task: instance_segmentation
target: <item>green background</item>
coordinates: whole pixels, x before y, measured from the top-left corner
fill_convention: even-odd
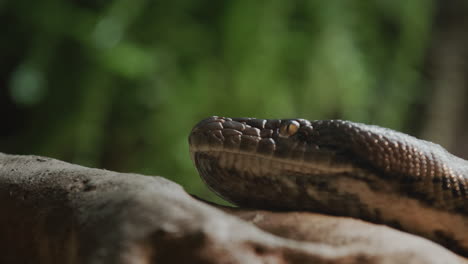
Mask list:
[[[130,0],[100,1],[70,1],[44,0],[40,1],[0,1],[0,17],[2,26],[1,57],[1,108],[5,126],[1,133],[0,151],[12,153],[44,155],[83,165],[119,171],[163,176],[182,184],[188,191],[209,199],[213,198],[200,181],[189,157],[187,137],[193,125],[201,119],[213,115],[240,117],[328,119],[338,118],[381,125],[416,135],[421,131],[420,117],[425,113],[427,98],[426,78],[422,72],[430,38],[434,14],[432,1],[415,0],[371,1],[356,0],[342,1],[253,1],[249,0],[227,1],[194,1],[186,0],[164,1]]]

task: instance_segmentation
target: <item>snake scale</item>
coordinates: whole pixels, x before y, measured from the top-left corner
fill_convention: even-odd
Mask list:
[[[202,178],[211,189],[232,203],[245,207],[275,210],[305,210],[341,216],[347,216],[387,225],[430,239],[463,256],[468,257],[468,162],[451,154],[439,145],[386,128],[340,120],[326,120],[310,121],[303,119],[279,119],[229,118],[213,116],[199,122],[193,129],[189,137],[190,151],[193,160]]]

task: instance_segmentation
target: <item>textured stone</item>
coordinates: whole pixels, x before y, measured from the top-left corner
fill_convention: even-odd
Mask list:
[[[208,263],[462,263],[467,263],[466,260],[427,240],[386,227],[370,224],[358,220],[310,213],[261,211],[223,207],[195,199],[185,192],[182,187],[164,178],[122,173],[83,167],[52,159],[34,156],[17,156],[0,154],[0,249],[0,263]]]

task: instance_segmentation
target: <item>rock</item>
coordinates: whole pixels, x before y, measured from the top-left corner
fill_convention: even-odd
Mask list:
[[[452,263],[468,263],[465,259],[428,240],[382,226],[367,223],[349,218],[335,217],[311,213],[258,211],[217,206],[194,198],[185,192],[181,186],[163,178],[92,169],[47,158],[34,156],[19,156],[0,154],[0,249],[0,263],[213,263]]]

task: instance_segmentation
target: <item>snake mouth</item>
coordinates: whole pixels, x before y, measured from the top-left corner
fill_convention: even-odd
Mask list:
[[[286,159],[281,157],[270,156],[247,152],[225,149],[218,149],[210,147],[191,147],[191,158],[198,168],[203,165],[199,162],[201,156],[216,162],[219,167],[226,170],[247,171],[256,176],[272,175],[293,174],[316,175],[321,175],[338,174],[352,172],[354,168],[350,163],[342,162],[336,162],[334,159],[321,157],[322,162],[306,162],[303,160]]]

